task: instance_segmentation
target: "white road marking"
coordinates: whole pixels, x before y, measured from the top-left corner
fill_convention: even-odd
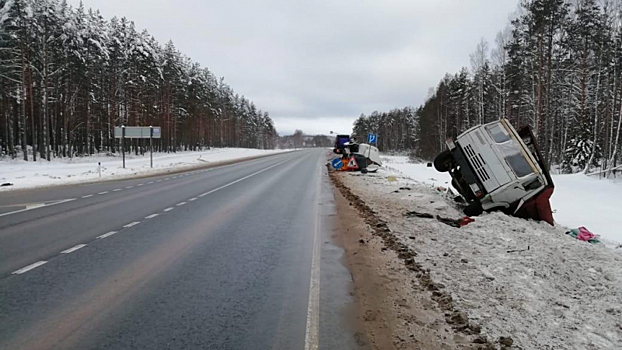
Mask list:
[[[147,183],[149,184],[153,184],[155,182],[152,181],[150,182]]]
[[[83,198],[89,198],[95,196],[92,194],[88,195],[87,195],[80,197]]]
[[[245,176],[241,178],[224,185],[199,195],[199,197],[203,197],[235,184],[249,178],[259,174],[284,163],[289,161],[290,160],[287,160],[283,161],[263,169],[249,175]]]
[[[147,219],[151,219],[158,216],[160,214],[155,213],[157,214],[152,214],[144,218]]]
[[[47,263],[47,261],[39,261],[35,263],[34,263],[23,268],[15,271],[11,274],[22,274]]]
[[[170,178],[165,178],[164,181],[166,181],[170,180]]]
[[[135,186],[129,186],[125,187],[126,189],[130,189],[134,187]]]
[[[198,199],[197,197],[193,197],[195,198],[190,198],[189,201],[194,201]]]
[[[97,194],[102,195],[109,193],[109,191],[104,191]]]
[[[86,246],[86,244],[80,244],[68,249],[61,252],[61,254],[68,254],[78,250]]]
[[[114,189],[113,192],[117,192],[123,190],[119,188],[118,189]]]
[[[173,207],[170,207],[165,209],[162,211],[166,212],[170,211],[174,209]]]
[[[122,227],[126,228],[129,228],[139,224],[140,222],[141,221],[137,221],[135,222],[134,222],[127,224]]]
[[[177,177],[178,176],[173,176],[172,179],[176,179]]]
[[[188,203],[186,202],[182,202],[180,203],[179,203],[175,206],[182,206]]]
[[[143,183],[136,185],[136,187],[139,187],[144,185],[144,183]]]
[[[309,293],[305,341],[305,350],[317,350],[319,347],[319,325],[320,291],[320,260],[321,256],[320,239],[318,238],[321,219],[319,197],[321,182],[320,184],[321,174],[318,178],[318,188],[315,206],[316,208],[316,216],[314,232],[313,247]]]
[[[117,231],[111,231],[107,233],[99,236],[98,235],[97,239],[102,239],[113,235],[117,233]]]
[[[35,209],[45,207],[51,206],[59,204],[65,203],[76,200],[76,198],[71,198],[73,199],[68,199],[50,203],[46,204],[42,204],[38,203],[33,205],[26,205],[25,209],[18,210],[11,212],[4,213],[0,214],[0,217],[6,216]]]
[[[161,182],[163,180],[158,180],[155,182]]]

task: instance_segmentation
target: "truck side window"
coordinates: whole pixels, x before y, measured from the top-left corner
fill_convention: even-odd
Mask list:
[[[487,130],[496,143],[503,143],[509,140],[510,140],[510,138],[507,132],[501,127],[499,123],[498,123],[486,127]]]

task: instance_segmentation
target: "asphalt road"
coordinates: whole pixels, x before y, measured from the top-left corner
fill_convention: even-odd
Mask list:
[[[33,190],[0,193],[0,349],[335,349],[364,348],[360,331],[348,315],[352,304],[348,289],[350,274],[341,264],[342,250],[331,243],[330,234],[336,229],[331,219],[335,214],[325,168],[325,150],[319,149],[282,154],[226,166],[155,177]]]

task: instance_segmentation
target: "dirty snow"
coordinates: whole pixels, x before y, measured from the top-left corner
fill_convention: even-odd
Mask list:
[[[576,174],[572,175],[553,175],[555,189],[551,201],[556,223],[569,228],[576,228],[580,226],[584,226],[594,233],[599,235],[607,244],[616,245],[622,242],[622,181],[618,181],[589,177],[583,174]],[[451,179],[448,173],[439,173],[433,167],[429,167],[424,163],[411,163],[407,156],[382,156],[382,160],[386,169],[403,175],[419,182],[435,187],[441,186],[449,188]]]
[[[433,188],[426,170],[414,165],[412,174],[424,178],[423,182],[415,181],[391,170],[381,170],[375,174],[362,175],[354,173],[343,174],[343,182],[386,221],[394,234],[418,255],[414,259],[429,271],[434,282],[442,284],[453,299],[457,308],[467,314],[470,322],[481,325],[483,334],[494,342],[501,337],[512,337],[515,347],[521,349],[622,349],[622,249],[612,249],[602,244],[594,245],[571,238],[564,233],[565,229],[538,222],[510,217],[500,213],[484,214],[463,228],[450,227],[434,219],[407,218],[402,214],[412,210],[454,218],[462,217],[459,210],[447,195]],[[398,164],[405,173],[409,168]]]
[[[196,152],[154,153],[153,160],[154,167],[150,169],[150,158],[148,152],[144,156],[131,154],[126,154],[126,168],[123,169],[121,155],[107,155],[103,154],[87,157],[55,159],[50,162],[40,160],[36,162],[19,160],[0,159],[0,184],[11,182],[14,186],[0,187],[0,191],[74,183],[99,180],[98,162],[101,162],[101,179],[105,180],[178,170],[212,163],[270,154],[287,150],[268,150],[233,148],[213,148],[209,150]]]

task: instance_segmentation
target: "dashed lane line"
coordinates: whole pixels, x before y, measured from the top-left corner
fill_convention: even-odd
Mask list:
[[[135,186],[129,186],[125,187],[125,189],[130,189],[134,187]]]
[[[86,246],[86,244],[80,244],[68,249],[61,252],[63,254],[68,254],[76,251]]]
[[[20,269],[15,271],[11,274],[22,274],[38,267],[43,265],[47,263],[47,261],[39,261]]]
[[[283,161],[236,180],[195,197],[189,199],[189,201],[194,201],[200,197],[203,197],[254,176],[287,162]],[[47,261],[39,261],[13,272],[12,274],[22,274],[43,265],[47,263]],[[33,207],[29,207],[25,209],[13,212],[0,214],[0,216],[3,216],[25,211],[44,206],[48,206],[76,200],[76,198],[73,198],[39,206]],[[88,244],[80,244],[61,252],[61,254],[68,254],[76,251],[86,246]],[[117,231],[112,231],[96,237],[98,239],[109,237],[117,233]],[[124,225],[123,228],[129,228],[134,226],[140,224],[140,221],[137,221]],[[158,214],[151,214],[145,218],[150,219],[160,215]],[[165,212],[171,211],[175,207],[170,207],[163,210]],[[181,206],[187,204],[187,202],[181,202],[175,206]],[[109,191],[104,191],[97,194],[101,195],[109,193]],[[85,195],[81,198],[88,198],[94,195]],[[139,184],[135,186],[138,187],[145,185],[143,184]],[[112,192],[120,191],[122,189],[116,189]],[[128,185],[128,189],[134,187]],[[206,169],[200,172],[208,171]],[[162,181],[161,179],[155,182]],[[163,181],[169,180],[168,178]],[[312,276],[314,273],[312,270]],[[307,333],[307,339],[309,334]]]
[[[85,195],[80,198],[86,199],[84,198],[89,198],[95,196],[92,194],[88,194],[90,195]]]
[[[97,239],[102,239],[113,235],[117,233],[117,231],[111,231],[107,233],[99,236],[98,235]]]
[[[120,188],[116,188],[118,189],[114,189],[113,192],[117,192],[123,190]]]

